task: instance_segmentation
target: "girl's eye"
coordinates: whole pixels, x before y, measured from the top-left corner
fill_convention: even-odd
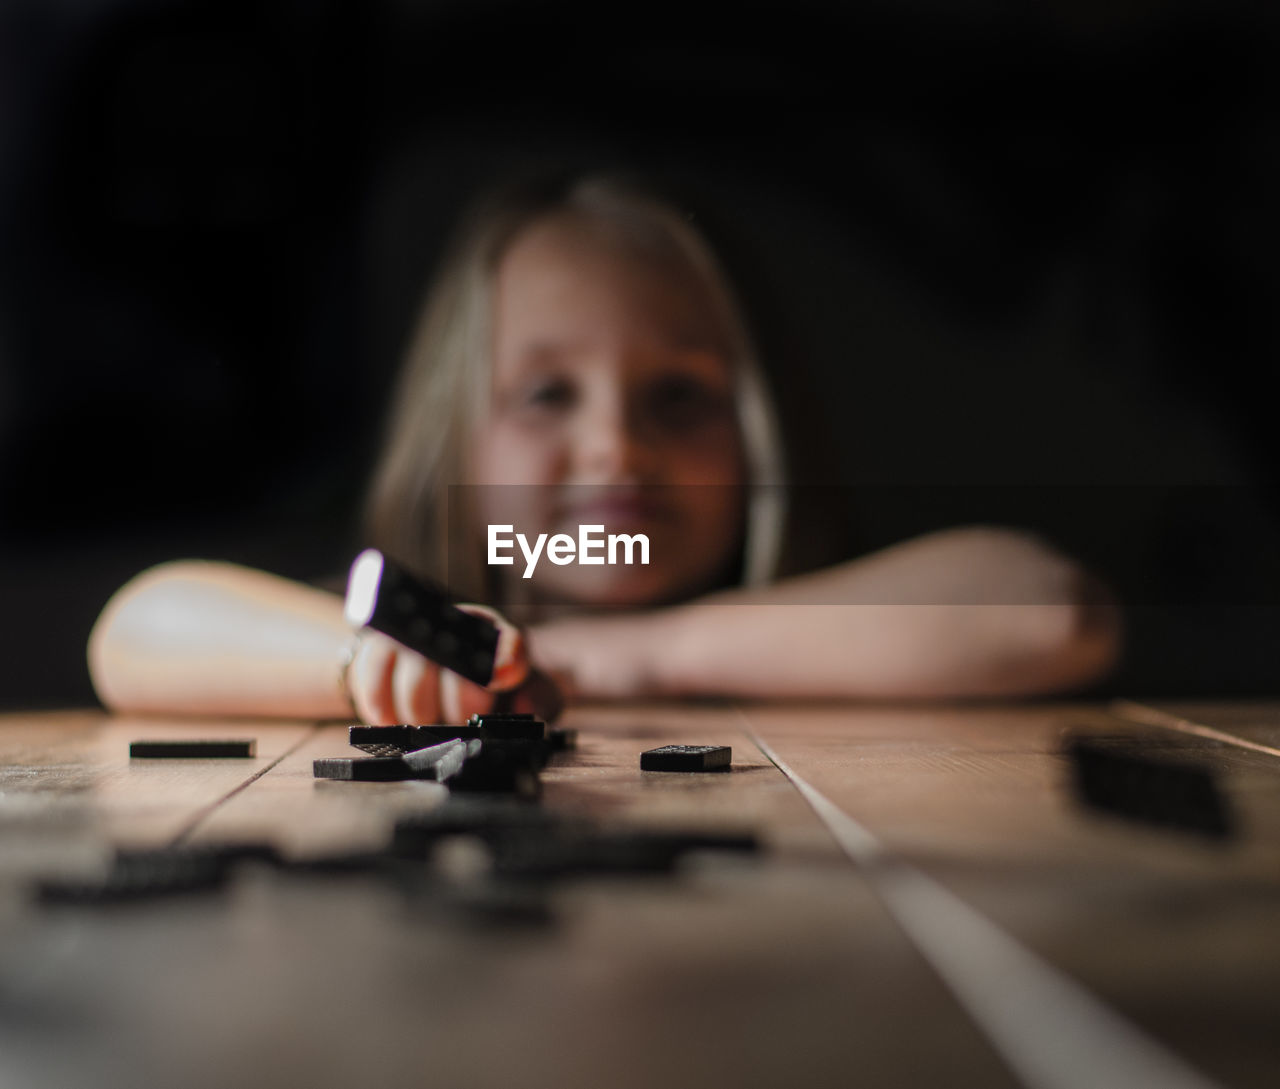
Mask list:
[[[521,401],[525,406],[538,409],[553,410],[566,408],[572,405],[575,397],[575,392],[570,382],[556,379],[537,382],[525,389],[521,396]]]
[[[728,395],[695,379],[682,376],[671,376],[658,382],[651,388],[648,400],[654,420],[667,430],[684,431],[703,426],[727,413],[729,408]]]

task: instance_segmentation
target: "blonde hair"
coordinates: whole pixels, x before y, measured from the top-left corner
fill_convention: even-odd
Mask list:
[[[777,416],[737,300],[712,250],[686,214],[625,179],[598,175],[570,182],[527,186],[499,193],[477,207],[461,228],[427,296],[399,378],[388,424],[388,438],[375,473],[365,515],[368,540],[420,575],[444,583],[459,597],[502,605],[497,586],[487,579],[470,531],[468,504],[449,503],[450,485],[464,484],[464,450],[472,430],[482,418],[489,393],[494,278],[506,249],[523,229],[546,216],[569,214],[610,230],[611,239],[685,268],[702,287],[726,339],[748,479],[742,576],[744,585],[761,585],[777,577],[786,512],[783,451]]]

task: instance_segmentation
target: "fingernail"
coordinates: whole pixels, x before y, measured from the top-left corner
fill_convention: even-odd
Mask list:
[[[495,661],[493,674],[488,687],[495,690],[502,690],[516,687],[523,682],[528,672],[528,659],[524,651],[524,640],[519,630],[512,627],[501,627],[495,654]]]

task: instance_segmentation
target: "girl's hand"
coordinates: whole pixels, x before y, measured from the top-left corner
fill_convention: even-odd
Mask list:
[[[622,616],[581,617],[555,620],[530,629],[531,654],[540,669],[553,678],[567,699],[636,699],[681,695],[664,664],[667,658],[681,658],[682,629],[677,611],[668,609]]]
[[[359,647],[346,673],[348,692],[361,719],[369,725],[424,724],[465,721],[471,714],[491,711],[501,699],[504,710],[529,711],[549,721],[559,713],[562,703],[559,692],[549,679],[531,668],[526,642],[520,630],[488,607],[464,604],[461,609],[492,621],[499,629],[493,677],[488,687],[481,687],[440,666],[382,633],[369,629],[362,630]]]

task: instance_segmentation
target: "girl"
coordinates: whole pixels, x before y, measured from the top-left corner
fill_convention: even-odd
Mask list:
[[[616,178],[517,187],[481,206],[465,226],[430,296],[405,367],[366,516],[370,543],[466,599],[491,602],[524,625],[524,632],[494,613],[503,633],[493,689],[518,689],[517,705],[549,712],[555,699],[540,677],[553,674],[568,693],[589,698],[720,695],[751,697],[926,698],[1025,696],[1085,685],[1108,672],[1120,647],[1117,614],[1091,576],[1043,542],[1016,531],[977,526],[933,533],[868,556],[785,577],[788,542],[786,465],[778,421],[739,306],[706,241],[677,207]],[[455,719],[490,706],[494,697],[375,632],[351,636],[336,595],[232,565],[183,561],[143,572],[112,597],[91,635],[89,657],[94,684],[106,705],[120,710],[359,718],[371,724]],[[649,540],[649,564],[559,564],[542,559],[531,571],[518,548],[511,564],[489,563],[488,527],[509,527],[531,541],[585,525]]]

